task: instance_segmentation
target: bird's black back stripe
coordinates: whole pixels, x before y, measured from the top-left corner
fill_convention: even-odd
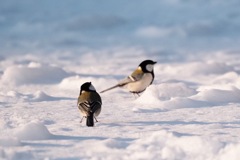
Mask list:
[[[101,107],[101,103],[99,101],[95,101],[91,103],[91,112],[95,112],[97,110]]]
[[[85,102],[79,104],[79,108],[80,107],[87,111],[88,110],[93,110],[91,109],[98,107],[96,106],[101,106],[101,102],[97,101],[94,101],[90,103],[90,102],[85,101]]]

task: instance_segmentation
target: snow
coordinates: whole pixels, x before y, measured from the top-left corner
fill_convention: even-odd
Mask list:
[[[0,140],[0,146],[20,146],[21,145],[21,141],[19,139],[15,137],[14,138],[8,137],[2,137]]]
[[[22,127],[17,130],[16,133],[15,132],[17,138],[21,140],[43,140],[48,139],[52,136],[51,135],[47,128],[42,123],[36,122],[31,122]]]
[[[195,59],[188,59],[181,61],[161,63],[161,57],[150,55],[159,62],[154,66],[155,78],[154,83],[143,92],[139,98],[120,88],[101,94],[103,102],[103,109],[94,128],[85,127],[85,123],[79,123],[81,117],[76,105],[81,84],[90,80],[98,92],[103,89],[115,84],[133,71],[140,61],[128,57],[129,48],[122,54],[111,58],[112,63],[107,59],[102,59],[98,62],[98,56],[92,56],[99,53],[83,53],[83,57],[89,60],[89,68],[86,62],[81,63],[81,58],[76,59],[74,54],[68,54],[68,59],[63,59],[54,53],[49,59],[40,55],[32,57],[28,55],[18,56],[1,60],[2,67],[0,101],[1,117],[0,130],[1,128],[0,151],[1,159],[125,159],[182,159],[217,160],[226,159],[237,160],[239,156],[239,118],[240,99],[239,78],[239,63],[235,61],[237,55],[219,53],[212,53],[211,57],[217,57],[210,62],[204,60],[207,56],[198,55]],[[141,60],[148,56],[144,50],[136,53]],[[110,50],[104,57],[112,52]],[[124,67],[118,69],[120,65]],[[117,69],[114,73],[113,69]]]
[[[137,7],[135,3],[124,0],[120,1],[109,1],[98,3],[90,1],[51,1],[32,2],[28,0],[19,1],[13,0],[0,3],[0,44],[0,159],[7,160],[24,160],[37,159],[56,160],[69,159],[73,160],[84,159],[122,159],[201,160],[238,160],[240,156],[240,83],[239,16],[239,2],[235,0],[226,1],[184,1],[180,0],[162,1],[153,0],[147,1],[139,0]],[[81,116],[77,106],[77,99],[82,83],[91,82],[98,92],[114,85],[127,76],[145,59],[151,59],[158,62],[154,67],[155,78],[153,84],[146,89],[139,97],[127,92],[124,88],[119,88],[100,94],[103,102],[102,109],[95,127],[87,127],[84,123],[80,123]]]
[[[2,83],[6,83],[9,84],[9,83],[17,85],[30,84],[30,83],[34,84],[55,83],[59,81],[63,78],[67,76],[69,74],[60,68],[52,66],[43,65],[34,63],[33,61],[26,66],[21,65],[19,66],[12,66],[7,68],[4,72],[1,79]],[[45,79],[44,79],[41,77],[49,77]]]

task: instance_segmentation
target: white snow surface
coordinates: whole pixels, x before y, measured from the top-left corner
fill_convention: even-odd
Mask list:
[[[223,52],[219,52],[208,54],[201,54],[189,59],[187,53],[184,61],[161,61],[161,55],[148,54],[144,49],[122,49],[123,54],[116,56],[118,51],[95,51],[83,53],[81,57],[68,52],[66,59],[59,58],[58,54],[53,54],[49,57],[29,55],[13,56],[1,60],[0,99],[0,114],[1,118],[0,125],[0,159],[8,159],[12,160],[27,159],[135,159],[152,159],[175,160],[181,159],[192,160],[238,160],[240,156],[240,113],[240,79],[239,75],[240,63],[240,54],[231,54]],[[158,61],[154,68],[155,76],[154,83],[143,92],[139,98],[121,88],[117,88],[111,91],[101,94],[103,104],[101,113],[95,126],[91,128],[86,126],[84,121],[80,123],[81,116],[76,105],[81,84],[91,81],[97,91],[110,87],[129,74],[137,67],[140,62],[146,58]],[[129,50],[136,56],[128,55]]]
[[[0,160],[77,160],[81,159],[102,160],[228,160],[240,160],[240,34],[239,30],[240,22],[240,0],[197,0],[193,1],[185,0],[139,0],[135,1],[123,0],[116,1],[110,0],[99,1],[69,0],[43,0],[39,1],[25,0],[1,0],[0,9]],[[116,84],[122,79],[126,78],[145,59],[151,59],[158,62],[154,67],[155,78],[153,84],[146,89],[139,97],[119,88],[100,94],[102,98],[102,110],[94,127],[87,127],[85,120],[80,124],[81,116],[77,106],[77,100],[81,85],[86,82],[91,82],[98,92]]]

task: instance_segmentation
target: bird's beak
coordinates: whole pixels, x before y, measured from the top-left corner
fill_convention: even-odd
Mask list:
[[[156,61],[153,63],[156,64],[158,62]]]

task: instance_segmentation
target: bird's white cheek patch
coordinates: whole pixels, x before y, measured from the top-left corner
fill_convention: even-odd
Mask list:
[[[93,85],[90,85],[89,89],[93,91],[95,91],[96,90]]]
[[[82,90],[81,93],[82,94],[86,92],[87,91]]]
[[[152,64],[148,64],[146,67],[146,69],[150,72],[154,71],[153,70],[153,65]]]

